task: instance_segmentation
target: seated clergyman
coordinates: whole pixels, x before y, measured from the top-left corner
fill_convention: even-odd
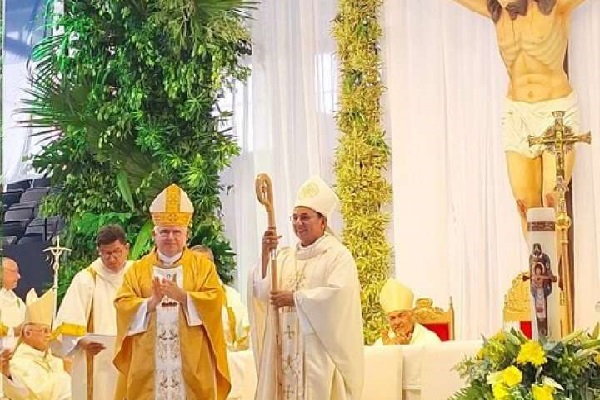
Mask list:
[[[26,316],[19,344],[12,355],[2,353],[2,375],[5,395],[11,400],[71,400],[71,377],[65,370],[62,360],[52,355],[49,349],[54,299],[51,290],[38,299],[33,289],[27,297]]]
[[[416,322],[413,310],[413,305],[414,295],[411,290],[395,279],[388,279],[381,291],[380,296],[380,303],[389,323],[389,327],[383,329],[381,338],[374,344],[394,345],[411,344],[424,345],[436,343],[440,342],[439,337],[433,332]]]

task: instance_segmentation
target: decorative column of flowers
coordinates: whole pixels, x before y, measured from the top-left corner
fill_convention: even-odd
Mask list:
[[[341,238],[351,251],[356,260],[362,287],[362,297],[365,340],[369,344],[379,337],[383,322],[381,310],[378,301],[378,294],[389,273],[391,258],[391,247],[386,238],[386,231],[390,218],[383,209],[391,199],[391,187],[384,175],[390,156],[390,151],[381,122],[381,108],[380,99],[384,89],[381,81],[379,40],[383,32],[378,17],[382,4],[382,0],[339,0],[339,12],[333,24],[333,34],[337,42],[337,54],[339,58],[340,78],[340,93],[337,123],[341,135],[336,153],[335,169],[337,181],[337,192],[340,198],[344,227]]]

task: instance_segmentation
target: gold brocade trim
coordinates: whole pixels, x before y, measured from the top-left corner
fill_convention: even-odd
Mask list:
[[[156,212],[152,214],[152,219],[155,226],[174,226],[185,227],[189,226],[192,219],[192,213],[176,212]]]
[[[165,204],[166,213],[172,213],[174,214],[179,213],[181,202],[181,189],[177,185],[173,184],[167,188],[166,193],[166,206]]]
[[[0,337],[4,337],[8,335],[8,327],[0,323]]]
[[[87,334],[87,330],[85,326],[74,324],[67,323],[63,323],[54,331],[54,335],[58,336],[59,334],[65,335],[79,337],[83,336]]]

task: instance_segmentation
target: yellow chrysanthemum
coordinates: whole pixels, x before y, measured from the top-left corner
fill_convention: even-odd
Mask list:
[[[495,400],[505,400],[509,399],[509,394],[508,389],[505,384],[500,383],[492,385],[492,390],[493,396]]]
[[[497,333],[492,337],[491,336],[491,340],[498,341],[504,341],[506,338],[506,334],[504,331],[500,331]]]
[[[595,355],[594,360],[596,364],[600,364],[600,353],[599,353]]]
[[[547,361],[544,351],[540,344],[538,342],[529,340],[525,343],[521,345],[521,347],[517,356],[517,363],[521,364],[525,364],[530,363],[535,366],[540,366],[546,363]]]
[[[545,385],[535,385],[533,386],[532,387],[532,392],[533,400],[553,400],[554,398],[553,394],[554,394],[555,389],[551,386]]]
[[[504,384],[506,384],[509,388],[517,385],[522,382],[522,373],[516,366],[510,366],[502,371],[501,380]]]

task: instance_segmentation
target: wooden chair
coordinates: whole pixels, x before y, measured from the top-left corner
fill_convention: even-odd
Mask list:
[[[523,334],[529,338],[532,338],[532,315],[531,300],[530,283],[527,279],[528,273],[519,273],[512,281],[511,287],[505,295],[503,313],[503,320],[504,324],[512,324],[516,323]]]
[[[454,340],[454,312],[451,297],[449,307],[447,311],[445,311],[438,307],[434,307],[432,299],[428,298],[419,298],[416,301],[413,311],[416,321],[430,330],[437,334],[442,341],[447,341]]]

